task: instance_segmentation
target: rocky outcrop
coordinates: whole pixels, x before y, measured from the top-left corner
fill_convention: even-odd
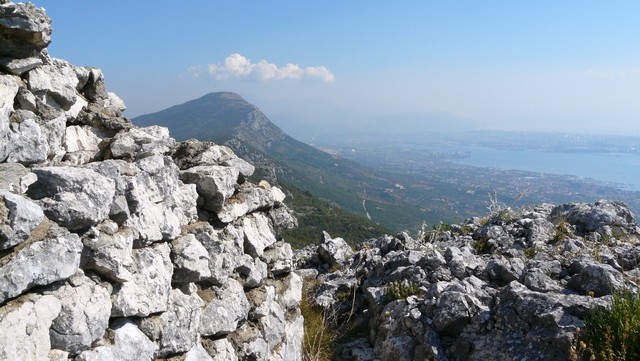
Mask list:
[[[163,358],[191,360],[301,360],[302,332],[299,306],[302,283],[292,272],[292,251],[279,234],[296,222],[283,202],[284,193],[266,183],[255,185],[247,181],[255,169],[226,147],[200,141],[176,142],[165,127],[136,128],[122,114],[125,105],[115,94],[108,92],[100,69],[76,66],[49,56],[46,48],[51,36],[50,18],[35,6],[0,1],[0,326],[0,360],[151,360]],[[251,337],[250,346],[237,341]]]
[[[640,231],[633,215],[621,202],[600,201],[595,203],[566,204],[557,206],[547,204],[529,209],[502,209],[482,219],[475,218],[458,225],[444,226],[413,239],[407,233],[365,241],[354,251],[341,240],[324,234],[321,244],[296,251],[297,272],[318,285],[312,299],[339,323],[348,322],[367,336],[348,340],[336,350],[336,360],[570,360],[577,355],[576,333],[585,326],[584,317],[594,308],[609,305],[615,292],[626,290],[637,293],[640,265],[638,236]]]

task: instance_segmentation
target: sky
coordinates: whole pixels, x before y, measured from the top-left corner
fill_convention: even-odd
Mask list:
[[[273,122],[301,136],[305,129],[367,129],[374,126],[402,127],[403,121],[422,132],[444,124],[460,124],[471,129],[562,131],[585,133],[640,135],[640,1],[627,1],[413,1],[287,1],[200,0],[180,1],[91,1],[35,0],[35,4],[46,8],[53,21],[53,41],[48,53],[77,65],[97,66],[104,71],[108,88],[126,101],[128,117],[151,113],[217,91],[235,91],[262,109]]]

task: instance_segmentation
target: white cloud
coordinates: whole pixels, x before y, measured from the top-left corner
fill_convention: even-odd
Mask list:
[[[229,56],[221,63],[208,65],[208,72],[219,80],[223,80],[237,78],[252,78],[261,81],[300,80],[305,79],[326,82],[335,82],[335,77],[325,66],[315,66],[303,68],[296,64],[289,63],[280,67],[265,60],[254,63],[249,59],[237,53]]]

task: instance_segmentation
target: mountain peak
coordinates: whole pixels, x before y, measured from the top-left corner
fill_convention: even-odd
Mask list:
[[[239,94],[231,92],[212,92],[201,97],[173,107],[154,113],[141,116],[134,119],[135,124],[140,126],[159,125],[167,127],[171,130],[173,136],[178,140],[183,140],[191,138],[205,139],[217,142],[226,142],[232,139],[250,139],[252,144],[258,149],[263,150],[273,141],[283,139],[287,135],[275,125],[254,105],[248,102]]]

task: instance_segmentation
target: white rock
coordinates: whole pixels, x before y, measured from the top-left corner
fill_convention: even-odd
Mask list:
[[[262,332],[263,336],[269,347],[269,349],[273,349],[282,342],[285,335],[285,314],[276,300],[277,296],[276,291],[274,286],[265,286],[265,287],[252,290],[249,294],[250,301],[254,306],[250,313],[251,320],[255,322]]]
[[[278,275],[291,272],[293,268],[293,252],[290,244],[285,242],[277,242],[266,250],[264,253],[264,257],[269,266],[269,269],[272,275]]]
[[[267,264],[263,262],[258,258],[254,258],[250,255],[244,254],[242,256],[242,260],[236,268],[236,272],[242,276],[243,280],[243,286],[249,288],[254,288],[259,286],[263,284],[264,280],[268,277],[268,269]]]
[[[31,233],[44,219],[44,214],[41,208],[36,204],[27,198],[0,189],[0,249],[6,249],[14,246],[27,240]]]
[[[90,348],[93,342],[99,340],[104,334],[109,324],[111,304],[109,291],[83,275],[78,277],[74,276],[73,285],[67,284],[53,291],[52,295],[61,300],[62,308],[60,313],[51,326],[50,333],[52,346],[75,354]]]
[[[260,187],[256,187],[246,182],[235,195],[226,202],[218,213],[218,217],[222,222],[227,223],[231,222],[253,211],[265,209],[273,207],[275,203],[271,190],[267,190]]]
[[[42,167],[31,170],[38,176],[38,181],[30,187],[29,194],[33,199],[38,199],[48,218],[73,231],[82,229],[100,222],[108,218],[115,193],[115,182],[90,169],[69,167]]]
[[[27,57],[29,58],[18,59],[4,58],[0,59],[0,65],[10,73],[14,75],[20,76],[24,73],[39,66],[43,64],[43,60],[38,57]]]
[[[235,192],[235,188],[237,184],[239,173],[238,169],[222,166],[196,166],[183,171],[182,170],[180,178],[184,183],[191,184],[195,184],[198,194],[203,198],[204,202],[202,208],[209,211],[216,212],[220,211],[225,201]]]
[[[227,225],[223,230],[214,230],[210,225],[195,235],[196,237],[205,248],[209,254],[210,259],[209,264],[212,279],[215,283],[220,284],[224,282],[234,271],[241,263],[244,252],[243,244],[244,242],[244,234],[241,228],[236,227],[232,225]]]
[[[201,319],[201,309],[204,304],[203,300],[197,295],[195,286],[191,284],[192,289],[190,294],[185,294],[181,290],[177,289],[172,290],[169,299],[168,310],[160,315],[146,318],[142,320],[139,327],[145,334],[153,340],[157,341],[160,346],[156,356],[163,357],[175,354],[189,351],[195,346],[198,338],[198,330]]]
[[[126,110],[126,106],[123,100],[116,95],[116,94],[112,92],[108,92],[108,97],[105,101],[105,102],[104,106],[108,108],[114,108],[120,111],[120,112],[124,112]]]
[[[193,234],[189,234],[179,237],[172,242],[172,248],[171,255],[174,265],[174,271],[173,278],[174,282],[180,284],[182,283],[197,282],[211,277],[211,271],[209,267],[210,257],[207,250],[196,238]]]
[[[242,223],[245,235],[245,240],[244,247],[246,253],[254,257],[262,257],[264,253],[264,249],[269,246],[270,246],[276,242],[276,238],[270,228],[268,218],[260,213],[256,213],[248,215],[242,219]]]
[[[148,245],[156,241],[172,239],[180,235],[181,220],[175,215],[173,210],[166,205],[161,203],[157,204],[148,204],[139,212],[130,216],[130,218],[126,220],[125,225],[135,231],[139,240],[141,245]]]
[[[301,361],[303,353],[304,323],[304,319],[301,315],[297,315],[286,322],[284,339],[282,343],[272,351],[272,355],[269,360],[280,361]]]
[[[170,258],[170,250],[168,244],[162,243],[145,248],[133,250],[134,267],[132,280],[124,283],[112,296],[112,315],[121,317],[136,316],[145,317],[152,313],[167,311],[167,304],[171,288],[171,281],[173,270]]]
[[[79,268],[82,244],[77,234],[70,234],[65,236],[33,243],[15,253],[7,263],[0,267],[0,302],[17,296],[29,289],[36,286],[44,286],[67,278],[76,273]]]
[[[32,70],[28,74],[28,82],[30,90],[45,103],[58,109],[69,110],[74,103],[81,97],[76,88],[79,82],[75,72],[70,64],[63,61],[58,60],[55,65],[44,65]]]
[[[41,121],[40,126],[41,132],[47,143],[49,148],[48,156],[50,161],[60,161],[65,154],[65,151],[63,145],[63,140],[65,135],[66,123],[66,117],[62,115],[55,118]]]
[[[74,361],[151,361],[155,359],[154,354],[157,348],[154,343],[150,340],[136,327],[134,323],[126,319],[122,323],[113,328],[112,344],[98,347],[81,353]]]
[[[299,307],[299,305],[302,299],[302,291],[303,283],[302,278],[297,274],[292,272],[288,276],[283,279],[278,281],[280,283],[280,287],[277,289],[284,289],[284,292],[281,293],[278,299],[279,304],[282,306],[284,310],[294,310]]]
[[[47,360],[51,347],[49,337],[49,329],[53,321],[58,315],[61,309],[61,303],[56,297],[48,295],[44,296],[29,295],[12,302],[0,309],[0,360]]]
[[[151,155],[167,154],[175,144],[175,140],[170,137],[167,127],[154,126],[142,128],[133,128],[126,132],[120,132],[114,138],[110,146],[112,154],[115,158],[142,158]]]
[[[0,163],[0,189],[5,189],[11,192],[19,194],[25,193],[30,185],[36,182],[37,176],[29,170],[29,169],[18,163]]]
[[[200,343],[196,343],[184,356],[184,361],[219,361],[236,360],[235,352],[231,346],[231,352],[228,352],[228,349],[224,349],[219,352],[214,353],[216,358],[211,357]],[[215,343],[222,341],[226,341],[226,338],[221,340],[216,340]]]
[[[40,126],[33,120],[29,119],[19,123],[12,123],[8,135],[7,146],[5,150],[7,154],[6,162],[17,162],[25,164],[30,164],[41,163],[47,160],[47,156],[49,152],[49,147],[46,139],[42,132]]]
[[[65,156],[65,160],[69,160],[73,164],[82,164],[99,159],[102,156],[103,152],[100,146],[104,139],[108,137],[108,134],[98,128],[89,126],[81,126],[73,125],[66,128],[64,140],[64,148],[67,153]]]
[[[227,334],[235,331],[239,323],[244,322],[247,318],[250,309],[250,305],[247,299],[241,284],[232,279],[228,279],[219,287],[212,287],[215,291],[215,298],[208,302],[203,311],[199,332],[204,336],[217,336]]]
[[[206,348],[210,355],[213,355],[213,357],[209,359],[215,361],[220,361],[237,360],[238,358],[232,344],[225,338],[221,338],[223,339],[211,340],[212,341],[207,340]]]

